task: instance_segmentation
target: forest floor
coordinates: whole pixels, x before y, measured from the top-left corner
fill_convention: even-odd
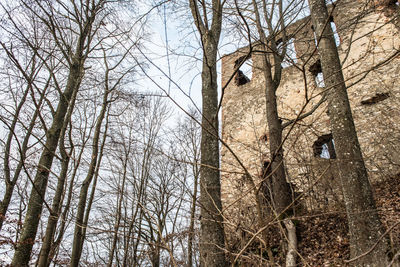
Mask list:
[[[343,210],[334,212],[320,213],[313,215],[302,216],[297,225],[298,237],[298,250],[300,255],[303,255],[303,259],[299,258],[298,261],[302,266],[346,266],[345,260],[349,258],[349,239],[345,212]],[[395,177],[373,185],[374,195],[381,220],[387,230],[391,228],[388,235],[391,245],[391,254],[399,252],[400,244],[400,173]]]

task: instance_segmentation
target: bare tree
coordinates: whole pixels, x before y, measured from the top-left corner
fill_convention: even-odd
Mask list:
[[[38,116],[48,88],[50,83],[49,84],[50,77],[45,84],[31,119],[26,129],[26,133],[22,140],[21,144],[16,134],[18,127],[17,123],[22,123],[20,116],[22,112],[26,107],[26,102],[29,94],[30,94],[37,90],[34,76],[35,77],[39,72],[42,67],[37,67],[37,63],[34,54],[29,62],[33,65],[28,66],[28,70],[23,69],[19,61],[12,51],[11,51],[2,43],[3,48],[6,50],[8,55],[21,72],[23,77],[26,79],[28,84],[25,89],[21,98],[14,111],[9,115],[12,115],[12,119],[9,124],[5,118],[1,118],[2,122],[7,125],[8,129],[9,129],[6,141],[4,145],[4,157],[3,161],[4,165],[5,192],[2,200],[0,203],[0,231],[1,229],[13,194],[14,188],[20,176],[21,172],[24,168],[25,160],[29,148],[28,144],[34,127],[38,118]],[[12,154],[12,144],[14,138],[19,147],[18,150],[20,154],[19,159],[13,159]],[[13,164],[13,160],[16,160],[16,166],[14,172],[12,172],[10,167]]]
[[[208,7],[209,3],[190,0],[189,2],[194,22],[199,33],[203,50],[202,75],[202,128],[201,151],[200,201],[201,209],[201,232],[200,243],[201,265],[208,266],[226,266],[224,250],[224,236],[221,211],[222,207],[221,202],[219,165],[218,114],[217,59],[218,44],[220,38],[222,23],[222,9],[225,1],[213,0],[209,10]]]
[[[196,111],[190,111],[191,118],[185,118],[183,122],[179,124],[174,135],[173,141],[178,143],[179,148],[177,152],[179,155],[175,157],[182,164],[188,165],[190,175],[186,176],[186,180],[190,177],[193,179],[189,179],[192,183],[190,190],[191,195],[190,204],[190,220],[187,232],[188,237],[187,240],[187,266],[192,267],[195,259],[196,259],[196,238],[196,223],[198,200],[198,188],[200,172],[200,142],[201,138],[200,134],[201,128],[193,118],[197,119],[199,116]]]
[[[293,57],[294,52],[290,46],[291,38],[287,25],[302,12],[303,1],[259,1],[254,0],[250,1],[235,1],[232,12],[239,18],[233,23],[239,33],[248,42],[248,46],[243,50],[242,56],[235,61],[234,79],[235,83],[239,86],[250,81],[240,69],[250,58],[262,64],[252,68],[257,69],[257,75],[262,75],[265,100],[265,112],[267,127],[267,133],[261,138],[269,145],[268,158],[262,157],[262,172],[261,177],[252,177],[249,171],[245,171],[247,179],[250,183],[257,205],[258,229],[264,229],[261,233],[263,243],[267,245],[266,249],[270,264],[274,265],[274,257],[270,247],[267,232],[268,225],[277,219],[280,220],[292,214],[291,206],[293,193],[291,186],[287,180],[284,160],[283,145],[288,133],[284,137],[283,130],[292,124],[282,122],[282,115],[278,111],[279,100],[277,95],[277,91],[281,84],[282,76],[282,71],[285,65],[295,65],[297,59]],[[295,227],[286,219],[287,230],[295,233]],[[296,264],[296,253],[291,253],[290,261]],[[267,151],[260,151],[260,154],[265,155]],[[294,244],[296,240],[287,241]],[[297,237],[292,233],[289,237]],[[287,267],[294,265],[287,263]],[[282,236],[287,236],[285,232]]]
[[[118,67],[123,64],[126,59],[130,54],[136,43],[132,43],[116,60],[116,55],[108,55],[107,49],[101,45],[103,54],[103,63],[105,71],[103,81],[100,82],[104,86],[103,99],[100,112],[97,118],[93,138],[91,159],[88,172],[86,177],[82,184],[80,192],[78,208],[76,219],[75,230],[71,260],[71,266],[78,266],[80,257],[82,252],[82,248],[84,241],[87,224],[96,187],[96,183],[98,175],[100,163],[103,156],[103,149],[107,134],[108,123],[105,124],[103,132],[103,120],[106,119],[108,121],[106,114],[110,104],[113,102],[112,95],[120,86],[128,75],[132,75],[136,65],[134,65],[124,70],[120,70]],[[91,195],[87,204],[88,193],[89,187],[93,180]],[[113,72],[120,72],[118,76],[115,76]],[[117,37],[117,32],[112,34]],[[100,141],[101,134],[104,136]]]
[[[65,10],[65,6],[60,3],[27,2],[21,1],[22,6],[30,13],[39,18],[50,34],[54,42],[62,54],[68,66],[69,71],[68,78],[65,89],[57,88],[58,83],[55,81],[56,88],[60,91],[60,97],[58,105],[53,115],[53,119],[50,127],[46,132],[46,139],[43,151],[40,158],[36,175],[33,181],[33,187],[31,193],[22,233],[15,252],[12,264],[18,266],[24,266],[28,264],[43,206],[47,185],[49,175],[58,144],[61,131],[71,98],[79,88],[84,72],[84,63],[91,48],[90,44],[92,40],[93,33],[98,29],[93,25],[95,21],[96,16],[103,7],[104,1],[88,4],[81,3],[83,13],[77,14],[81,18],[79,26],[78,34],[72,37],[73,43],[69,43],[68,36],[64,33],[65,28],[61,26],[61,13]],[[29,37],[24,37],[29,44]],[[76,46],[72,50],[72,45]],[[30,44],[33,49],[34,45]]]

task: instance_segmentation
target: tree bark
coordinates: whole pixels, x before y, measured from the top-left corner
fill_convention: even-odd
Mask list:
[[[350,257],[354,258],[369,250],[376,243],[380,242],[373,251],[367,255],[358,259],[353,263],[357,266],[386,266],[387,260],[386,252],[387,250],[387,245],[385,237],[379,242],[380,237],[384,232],[376,208],[371,188],[361,152],[352,115],[345,84],[342,69],[329,19],[328,11],[324,0],[309,0],[313,25],[319,41],[318,50],[321,62],[323,75],[325,78],[325,84],[328,89],[327,99],[332,132],[335,142],[337,161],[344,197],[349,227],[350,241]]]
[[[262,71],[264,76],[265,82],[266,114],[269,135],[270,165],[272,172],[270,180],[271,180],[271,198],[274,211],[279,214],[286,210],[291,201],[291,189],[289,184],[286,180],[285,170],[283,161],[282,134],[283,128],[278,113],[276,92],[279,86],[281,78],[282,68],[281,64],[286,52],[286,37],[285,33],[286,29],[282,17],[280,24],[284,38],[283,52],[278,51],[275,39],[276,39],[274,27],[272,25],[273,21],[269,18],[265,17],[270,33],[269,41],[270,47],[267,47],[268,42],[263,26],[262,28],[261,18],[256,1],[252,0],[255,14],[257,30],[265,52],[262,62]],[[270,53],[272,49],[273,62],[271,64]],[[283,16],[282,11],[280,9],[280,15]],[[280,0],[279,4],[282,4]]]
[[[290,220],[285,218],[284,223],[287,230],[288,250],[287,254],[286,255],[286,267],[295,267],[297,266],[296,262],[297,256],[297,242],[296,227],[294,223]]]
[[[210,23],[207,17],[201,17],[201,14],[207,14],[208,12],[200,13],[199,8],[199,4],[197,0],[189,0],[189,2],[194,22],[200,34],[203,51],[202,74],[202,111],[201,156],[200,185],[201,224],[200,249],[200,265],[210,267],[222,267],[227,265],[224,250],[225,243],[222,213],[221,192],[219,163],[218,100],[217,69],[217,54],[222,24],[222,3],[218,0],[213,0],[211,9],[212,19]]]

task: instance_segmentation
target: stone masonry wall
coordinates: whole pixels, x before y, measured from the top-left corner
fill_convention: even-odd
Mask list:
[[[384,179],[400,172],[400,57],[398,53],[400,46],[400,37],[398,23],[399,10],[396,4],[387,9],[377,2],[373,5],[365,5],[363,1],[347,1],[340,1],[331,13],[340,39],[339,51],[358,136],[371,182]],[[223,146],[221,150],[222,192],[224,212],[231,219],[227,221],[227,227],[234,229],[250,227],[257,223],[254,213],[255,201],[252,191],[252,186],[245,177],[242,165],[249,171],[256,183],[260,181],[261,169],[264,161],[268,160],[268,132],[265,111],[264,79],[261,70],[260,55],[254,52],[251,56],[252,62],[252,80],[242,85],[238,85],[232,80],[225,89],[222,104],[222,137],[231,150]],[[284,133],[287,138],[284,144],[285,165],[289,179],[295,191],[304,193],[308,209],[323,208],[330,208],[341,204],[341,192],[335,159],[328,159],[316,156],[313,146],[319,137],[330,133],[330,124],[325,102],[316,109],[312,115],[298,122],[292,127],[286,127]],[[294,34],[294,45],[296,52],[297,67],[293,65],[283,68],[282,81],[277,92],[278,100],[278,110],[283,124],[310,110],[320,99],[324,91],[329,89],[318,85],[309,69],[318,59],[310,18],[306,17],[290,25],[288,31]],[[222,58],[222,86],[234,75],[235,61],[249,52],[246,47]]]

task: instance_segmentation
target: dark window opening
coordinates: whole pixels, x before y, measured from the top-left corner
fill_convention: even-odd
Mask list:
[[[319,136],[317,140],[314,142],[313,147],[314,156],[316,157],[328,159],[335,159],[336,157],[335,147],[334,142],[332,135],[333,134],[324,134],[326,135]]]
[[[397,0],[387,0],[383,2],[387,4],[385,5],[389,8],[395,8],[399,6],[399,1]]]
[[[263,134],[260,138],[260,140],[264,141],[263,142],[267,143],[268,139],[268,134]]]
[[[314,80],[317,86],[320,87],[325,87],[324,77],[323,76],[322,72],[322,68],[320,60],[318,59],[314,64],[310,66],[309,70],[312,74],[314,76]]]
[[[316,62],[309,67],[309,71],[314,75],[312,76],[316,76],[317,74],[322,72],[322,68],[321,63],[319,58]]]
[[[251,81],[252,75],[252,61],[251,57],[245,56],[243,56],[238,58],[235,62],[235,70],[239,65],[240,67],[235,76],[235,84],[238,86],[243,85]]]
[[[375,1],[375,8],[378,8],[379,11],[383,12],[383,14],[387,17],[391,17],[395,15],[396,14],[399,7],[399,1],[397,0],[383,0],[379,1]]]
[[[372,105],[384,100],[388,98],[389,98],[389,93],[376,93],[376,95],[368,99],[361,101],[361,104],[364,105]]]

